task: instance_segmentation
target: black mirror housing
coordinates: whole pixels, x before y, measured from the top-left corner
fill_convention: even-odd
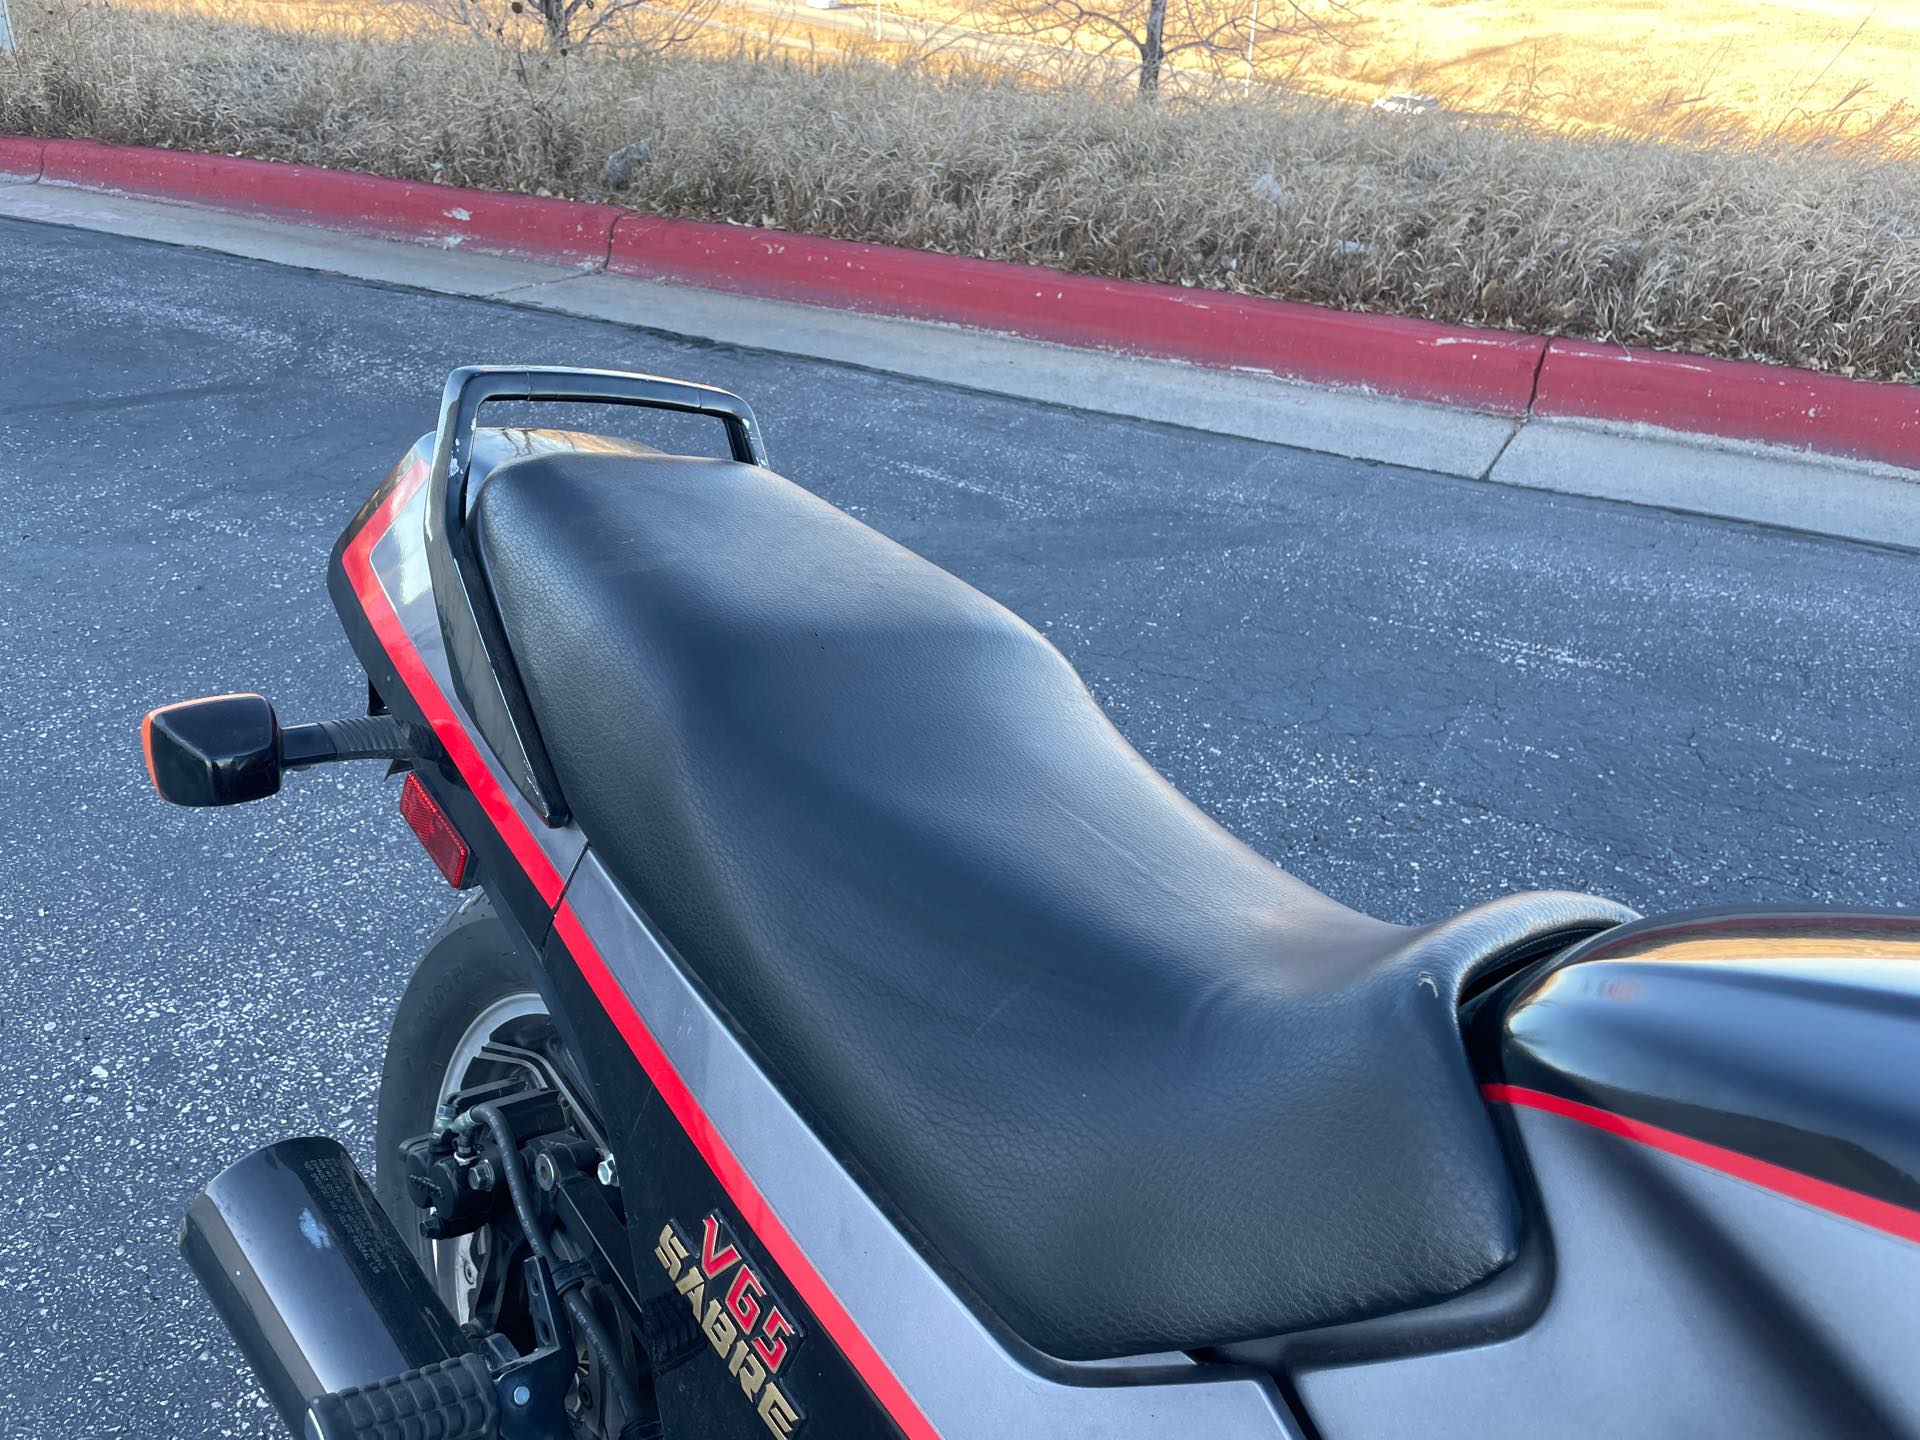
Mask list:
[[[142,732],[147,768],[155,790],[172,804],[194,807],[224,806],[265,798],[280,790],[282,777],[278,721],[272,706],[263,696],[248,693],[189,700],[155,709],[144,718]]]

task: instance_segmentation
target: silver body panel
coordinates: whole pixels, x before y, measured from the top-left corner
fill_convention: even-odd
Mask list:
[[[1299,1374],[1298,1391],[1324,1440],[1366,1440],[1406,1433],[1410,1416],[1423,1440],[1642,1440],[1663,1435],[1708,1440],[1810,1439],[1920,1433],[1920,1366],[1913,1360],[1920,1329],[1920,1247],[1678,1157],[1629,1142],[1568,1118],[1522,1109],[1516,1114],[1551,1223],[1556,1279],[1545,1311],[1526,1332],[1501,1343]]]

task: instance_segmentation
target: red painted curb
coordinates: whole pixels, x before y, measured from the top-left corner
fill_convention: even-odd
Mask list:
[[[1331,310],[1317,306],[745,227],[646,216],[611,206],[410,182],[320,167],[90,142],[0,135],[0,173],[297,219],[328,227],[827,306],[979,327],[1057,343],[1190,361],[1463,406],[1506,416],[1566,416],[1633,422],[1920,467],[1920,385],[1861,381],[1769,364],[1719,360]]]
[[[1547,347],[1532,408],[1534,414],[1625,421],[1796,447],[1920,468],[1920,386],[1895,382],[1872,382],[1776,365],[1698,357],[1579,341],[1555,340]]]
[[[55,139],[45,144],[42,180],[312,221],[323,226],[557,263],[600,266],[605,260],[614,221],[622,212],[611,206],[413,182],[307,165]]]
[[[1517,416],[1526,412],[1545,339],[1396,317],[1352,314],[1310,305],[1178,286],[1078,275],[1039,267],[745,227],[630,214],[615,226],[608,268],[616,273],[861,311],[968,325],[1062,344],[1184,360],[1216,368],[1243,368]]]
[[[46,142],[37,138],[0,135],[0,175],[38,177],[41,173]]]

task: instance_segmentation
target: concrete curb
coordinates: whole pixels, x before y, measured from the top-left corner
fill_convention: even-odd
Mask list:
[[[443,248],[464,248],[525,259],[597,269],[605,266],[614,223],[624,212],[610,206],[405,181],[315,166],[68,140],[46,141],[39,176],[43,183],[66,184],[284,218]]]
[[[1790,447],[1915,468],[1920,466],[1920,385],[1866,381],[1780,366],[1679,355],[1556,339],[1547,346],[1531,408],[1534,416],[1607,420]]]
[[[0,135],[0,174],[12,179],[38,179],[42,172],[45,142],[33,137]]]
[[[1448,405],[1519,420],[1534,416],[1606,420],[1754,442],[1920,469],[1920,385],[1861,381],[1769,364],[1712,359],[1333,310],[1306,304],[1070,273],[1003,262],[648,215],[614,206],[452,187],[302,165],[81,141],[0,136],[0,174],[288,219],[338,230],[867,314],[945,322],[1062,345],[1237,370]]]
[[[1469,409],[1089,348],[1052,345],[1005,334],[626,275],[328,229],[305,221],[13,178],[0,171],[0,222],[65,227],[608,324],[632,331],[765,352],[1067,408],[1454,477],[1737,522],[1920,553],[1920,475],[1887,466],[1615,421],[1490,415]]]
[[[1056,344],[1194,363],[1212,368],[1256,370],[1290,379],[1357,388],[1510,416],[1524,415],[1546,341],[1537,337],[1453,327],[1421,320],[1347,313],[1310,305],[1198,289],[1080,275],[1039,267],[743,227],[629,214],[616,225],[608,268],[614,273],[906,318],[961,324]]]

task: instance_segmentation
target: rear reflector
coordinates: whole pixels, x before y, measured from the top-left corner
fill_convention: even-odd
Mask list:
[[[403,817],[450,885],[457,889],[467,888],[472,884],[469,848],[450,820],[428,792],[416,774],[408,774],[401,793],[399,808]]]

